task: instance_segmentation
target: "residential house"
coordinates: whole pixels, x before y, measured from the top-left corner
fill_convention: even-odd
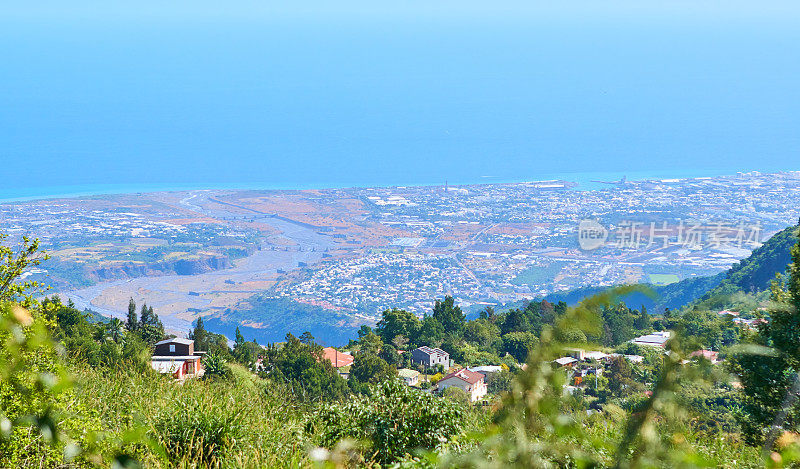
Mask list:
[[[456,387],[462,390],[469,396],[471,401],[475,402],[487,394],[487,385],[483,374],[466,369],[462,369],[447,375],[439,381],[437,385],[440,392],[450,387]]]
[[[351,354],[339,351],[337,349],[330,347],[325,347],[323,350],[323,354],[322,359],[330,361],[334,368],[339,369],[339,368],[348,367],[352,365],[354,361],[354,357]]]
[[[553,360],[553,363],[559,367],[565,367],[570,368],[574,366],[578,361],[576,358],[572,357],[562,357],[555,360]]]
[[[442,365],[445,370],[448,370],[450,366],[450,361],[448,353],[438,348],[431,348],[427,346],[423,346],[412,350],[411,362],[421,364],[428,368],[432,368],[438,365]]]
[[[663,348],[665,344],[669,339],[671,334],[670,331],[660,331],[654,333],[641,336],[631,340],[630,342],[638,345],[658,347]]]
[[[175,378],[180,379],[199,376],[203,374],[203,369],[201,361],[204,352],[194,352],[194,341],[190,339],[176,338],[161,340],[155,344],[155,350],[154,354],[151,358],[151,367],[156,371],[163,374],[170,374]]]
[[[585,360],[585,353],[586,353],[583,349],[575,348],[568,348],[564,350],[567,352],[567,356],[570,356],[576,359],[581,361]]]
[[[484,375],[484,378],[488,378],[489,374],[498,373],[502,371],[502,367],[494,365],[484,365],[482,366],[478,366],[468,367],[468,370],[480,373]]]
[[[419,383],[419,378],[420,374],[418,371],[404,368],[398,370],[398,375],[400,379],[402,379],[405,384],[409,386],[417,386]]]
[[[589,351],[584,354],[584,360],[587,361],[596,360],[600,361],[604,361],[608,359],[609,355],[605,353],[598,351]]]

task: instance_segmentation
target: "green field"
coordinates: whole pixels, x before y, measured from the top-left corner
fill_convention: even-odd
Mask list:
[[[674,274],[649,274],[649,282],[654,285],[667,285],[678,282],[680,279],[678,275]]]
[[[517,285],[537,285],[552,282],[554,277],[559,273],[564,266],[565,263],[561,262],[556,262],[547,266],[537,266],[528,268],[520,272],[515,278],[511,280],[511,283]]]

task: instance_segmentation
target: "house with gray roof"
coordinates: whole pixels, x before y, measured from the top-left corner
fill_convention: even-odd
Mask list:
[[[432,348],[427,346],[423,346],[411,351],[412,356],[411,359],[413,363],[421,364],[428,368],[432,368],[442,364],[445,370],[449,369],[450,363],[449,354],[441,349],[437,348]]]

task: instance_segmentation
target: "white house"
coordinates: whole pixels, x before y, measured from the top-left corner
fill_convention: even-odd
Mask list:
[[[475,402],[487,394],[487,386],[483,374],[465,369],[463,369],[447,375],[438,382],[438,388],[441,392],[450,387],[456,387],[463,390],[469,396],[471,401]]]
[[[398,375],[403,381],[406,385],[410,386],[414,386],[418,385],[420,373],[418,371],[404,368],[398,370]]]
[[[671,335],[670,331],[659,331],[647,335],[641,336],[631,340],[630,342],[638,345],[658,347],[664,348],[665,344],[669,339]]]

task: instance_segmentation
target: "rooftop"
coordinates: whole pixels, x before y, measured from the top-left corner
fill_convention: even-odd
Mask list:
[[[486,365],[482,366],[478,366],[468,367],[469,372],[470,371],[477,372],[494,373],[499,372],[503,369],[499,366],[493,365]]]
[[[556,363],[560,365],[560,366],[564,366],[573,363],[577,362],[578,360],[572,357],[562,357],[555,360],[553,361]]]
[[[635,338],[631,342],[636,344],[663,347],[666,342],[670,337],[670,331],[660,331],[656,332]]]
[[[449,354],[443,350],[439,348],[433,348],[426,346],[422,346],[417,349],[429,354],[437,354],[442,355],[449,356]]]
[[[410,369],[403,368],[398,370],[398,376],[402,378],[413,378],[419,376],[420,374],[418,371]]]
[[[155,345],[170,344],[176,344],[189,345],[194,343],[194,341],[190,339],[180,338],[175,337],[177,338],[172,338],[163,340],[156,343]]]
[[[323,359],[326,359],[331,362],[334,368],[339,368],[352,365],[355,358],[350,354],[343,352],[337,350],[331,347],[325,347],[323,350]]]
[[[483,380],[484,376],[480,373],[471,371],[467,369],[463,369],[458,371],[451,373],[445,376],[440,382],[452,378],[457,378],[462,380],[470,384],[474,384],[479,382]]]

